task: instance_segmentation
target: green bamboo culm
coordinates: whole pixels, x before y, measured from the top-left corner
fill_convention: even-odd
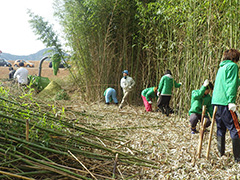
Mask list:
[[[56,53],[52,56],[51,61],[52,59],[52,66],[54,75],[58,75],[57,74],[61,60],[61,56],[57,53]]]

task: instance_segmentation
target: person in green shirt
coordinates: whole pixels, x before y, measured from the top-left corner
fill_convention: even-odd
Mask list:
[[[232,141],[232,145],[235,162],[240,162],[240,129],[238,119],[236,115],[236,103],[237,91],[240,84],[239,75],[238,76],[239,70],[237,63],[239,61],[240,53],[237,49],[228,49],[223,54],[223,60],[220,64],[216,77],[214,90],[213,91],[212,104],[218,108],[216,113],[217,135],[217,147],[219,152],[222,157],[225,152],[225,140],[226,130],[229,130]]]
[[[212,118],[213,110],[213,108],[211,102],[211,98],[210,94],[209,94],[212,89],[213,91],[213,85],[207,78],[204,82],[204,83],[199,90],[193,90],[191,96],[191,107],[189,111],[191,128],[191,133],[193,134],[197,133],[196,126],[199,120],[200,122],[201,120],[202,108],[204,104],[206,107],[206,111],[204,116],[207,120],[206,125],[206,127],[209,127],[211,123],[208,113],[209,113]]]
[[[173,79],[172,74],[170,70],[166,70],[165,74],[164,75],[161,79],[159,83],[157,96],[159,96],[157,104],[162,113],[167,115],[168,116],[170,112],[171,108],[169,107],[170,99],[171,101],[172,91],[173,87],[178,88],[181,86],[181,83],[178,83]]]
[[[147,112],[151,112],[152,110],[152,99],[157,97],[157,87],[149,87],[151,88],[147,88],[142,91],[141,94],[145,108]]]

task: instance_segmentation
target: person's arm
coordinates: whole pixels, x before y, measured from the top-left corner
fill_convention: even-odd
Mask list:
[[[161,93],[164,83],[164,77],[162,77],[159,83],[158,90],[157,91]]]
[[[194,99],[198,99],[202,98],[206,89],[206,88],[207,87],[203,86],[198,90],[196,90],[192,91],[192,98]]]
[[[206,105],[207,111],[210,115],[212,118],[213,112],[213,105],[211,104],[212,98],[209,94],[209,103]]]
[[[13,78],[15,79],[17,76],[18,74],[19,76],[19,71],[17,70],[14,74]]]
[[[131,80],[130,84],[131,84],[129,88],[132,88],[135,84],[135,82],[132,77]]]
[[[232,66],[228,66],[226,70],[226,85],[225,83],[226,89],[226,93],[228,101],[228,103],[235,103],[236,98],[236,94],[238,85],[238,67],[236,64]]]
[[[147,101],[149,101],[147,102],[151,101],[151,97],[152,91],[150,90],[146,93],[146,97],[145,95]]]
[[[174,80],[174,82],[175,88],[179,88],[181,85],[182,84],[178,83]]]
[[[120,86],[124,89],[128,86],[128,82],[127,84],[126,79],[122,78],[120,84]]]

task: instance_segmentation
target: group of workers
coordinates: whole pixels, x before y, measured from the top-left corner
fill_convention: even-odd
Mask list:
[[[229,130],[232,141],[232,148],[235,162],[240,162],[240,128],[237,115],[237,109],[236,100],[238,87],[240,86],[240,80],[238,74],[239,68],[238,70],[237,62],[239,61],[240,53],[237,49],[228,49],[223,54],[223,60],[220,64],[216,77],[214,86],[207,78],[204,82],[200,89],[193,90],[191,96],[191,107],[189,111],[190,119],[191,133],[194,134],[198,133],[196,126],[201,121],[202,107],[205,105],[206,109],[204,116],[207,120],[206,123],[206,127],[209,127],[211,123],[210,119],[213,114],[213,107],[217,106],[216,118],[217,130],[217,146],[220,156],[225,155],[225,137],[227,129]],[[157,97],[157,105],[160,111],[168,116],[172,109],[168,106],[171,99],[173,87],[177,88],[181,87],[181,83],[177,83],[173,78],[170,70],[167,70],[160,80],[158,87],[152,87],[144,89],[141,94],[145,108],[147,112],[152,111],[152,100]],[[120,85],[123,90],[123,97],[119,108],[122,108],[127,96],[132,89],[135,83],[133,79],[128,76],[128,71],[124,69]],[[116,97],[116,91],[112,88],[108,88],[104,94],[106,103],[109,104],[112,98],[115,104],[119,104]],[[209,94],[212,90],[212,96]]]

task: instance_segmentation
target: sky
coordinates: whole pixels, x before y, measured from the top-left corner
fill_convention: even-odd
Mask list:
[[[33,30],[30,26],[30,24],[28,21],[31,19],[27,13],[27,9],[30,9],[34,14],[42,16],[46,22],[47,21],[53,25],[53,29],[59,36],[60,30],[60,26],[57,22],[55,17],[53,15],[54,12],[53,7],[53,0],[0,0],[0,50],[4,53],[9,53],[15,55],[29,55],[37,52],[45,48],[45,45],[39,40],[37,40],[38,36],[34,34]]]

